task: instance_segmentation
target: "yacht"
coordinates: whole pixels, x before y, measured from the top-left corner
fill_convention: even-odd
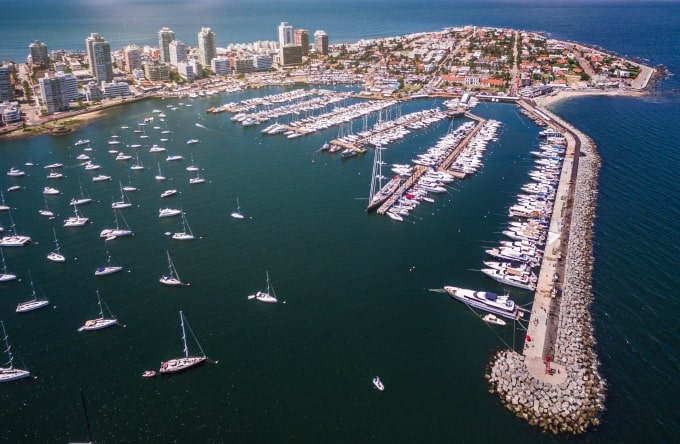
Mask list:
[[[60,194],[60,191],[58,189],[51,187],[44,187],[43,194],[48,195],[56,195]]]
[[[18,169],[14,167],[11,167],[9,171],[7,172],[7,176],[14,177],[20,177],[25,176],[25,172]]]
[[[186,143],[190,145],[191,144],[195,144],[199,142],[199,140],[197,139],[189,139]]]
[[[189,226],[184,213],[181,213],[183,230],[182,232],[176,232],[172,235],[172,239],[179,240],[191,240],[195,239],[195,238]]]
[[[157,146],[159,145],[153,145],[149,150],[149,152],[153,153],[156,152],[163,152],[167,151],[167,149],[163,147]]]
[[[114,265],[111,261],[111,255],[107,252],[107,261],[106,265],[102,266],[96,268],[95,272],[95,276],[103,276],[112,274],[118,272],[122,271],[123,267],[122,266]]]
[[[384,391],[385,388],[384,385],[380,379],[379,376],[377,376],[373,378],[372,382],[376,389],[380,391]]]
[[[52,171],[47,175],[47,179],[58,179],[63,177],[63,174],[58,172]]]
[[[92,178],[92,181],[95,182],[102,181],[106,181],[111,180],[111,176],[101,175],[101,174]]]
[[[526,272],[518,272],[511,269],[507,269],[503,271],[491,268],[483,268],[481,270],[484,274],[500,283],[513,286],[530,291],[535,291],[536,287],[537,278],[534,273]]]
[[[500,316],[511,319],[517,319],[519,316],[519,309],[513,300],[509,299],[509,295],[499,295],[493,292],[481,291],[477,291],[451,286],[445,286],[444,289],[451,297],[471,307],[482,310]]]
[[[159,218],[171,217],[180,215],[183,212],[181,211],[182,210],[169,208],[159,209]]]
[[[271,287],[268,272],[266,272],[266,279],[267,287],[266,291],[258,291],[254,294],[248,296],[248,299],[255,299],[261,302],[268,303],[277,303],[278,300],[274,292],[273,287]]]
[[[177,194],[178,191],[175,189],[167,189],[169,190],[165,190],[160,196],[162,198],[166,198],[174,195]]]
[[[183,156],[179,155],[169,155],[166,157],[166,161],[176,161],[183,160]]]
[[[85,145],[91,142],[90,141],[89,139],[80,139],[74,143],[74,147],[75,146]]]
[[[87,320],[84,325],[77,329],[78,332],[99,330],[118,324],[117,319],[111,315],[110,310],[107,309],[112,318],[105,318],[103,313],[102,302],[98,291],[97,289],[97,294],[99,309],[99,317],[95,319]]]
[[[32,294],[32,299],[24,302],[19,303],[16,308],[16,312],[19,313],[27,312],[39,309],[48,305],[49,301],[45,299],[38,300],[32,279],[31,278],[30,283]]]
[[[503,326],[507,325],[506,322],[495,315],[490,313],[485,314],[487,315],[482,316],[482,320],[487,323],[496,325]]]

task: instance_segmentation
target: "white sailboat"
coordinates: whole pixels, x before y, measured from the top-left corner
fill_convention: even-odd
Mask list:
[[[2,191],[0,191],[0,201],[1,199],[0,207],[0,211],[6,211],[10,210],[10,206],[7,206],[5,203],[4,195]]]
[[[165,285],[172,286],[177,286],[188,285],[190,284],[184,284],[179,277],[173,262],[170,256],[168,251],[166,251],[168,262],[168,267],[169,271],[167,275],[163,275],[159,280],[160,283]]]
[[[195,238],[190,228],[187,220],[183,211],[181,215],[182,217],[182,222],[183,232],[175,232],[172,236],[173,239],[180,240],[192,240]]]
[[[0,247],[0,256],[2,263],[2,273],[0,273],[0,282],[6,282],[16,280],[17,276],[11,273],[8,273],[6,264],[5,262],[4,253]]]
[[[114,215],[116,228],[109,228],[105,229],[100,232],[100,237],[108,240],[112,240],[116,238],[121,237],[132,235],[133,231],[129,227],[122,213],[121,213],[116,209],[114,209]],[[118,219],[118,214],[123,220],[124,224],[124,228],[120,227]]]
[[[45,206],[43,209],[39,210],[39,214],[46,217],[51,218],[55,217],[54,216],[54,213],[50,210],[48,204],[47,199],[44,195]]]
[[[130,166],[130,170],[131,170],[135,171],[144,170],[145,168],[139,159],[138,153],[136,153],[136,163]]]
[[[132,185],[130,176],[128,173],[128,185],[124,186],[123,189],[124,191],[129,192],[136,191],[138,190],[137,187],[136,187]]]
[[[155,179],[161,181],[166,180],[166,179],[165,175],[164,177],[161,171],[160,163],[158,161],[158,173],[155,177]]]
[[[179,358],[172,359],[162,362],[159,370],[161,374],[165,374],[176,373],[191,368],[204,362],[208,359],[195,336],[188,323],[184,317],[182,311],[179,311],[181,325],[184,356]],[[199,356],[190,356],[186,338],[185,323],[189,329],[201,353]]]
[[[77,330],[78,332],[85,331],[90,331],[103,329],[114,325],[118,323],[117,319],[111,314],[107,305],[107,311],[109,311],[110,318],[104,318],[102,303],[98,289],[97,294],[99,309],[99,317],[95,319],[88,320]]]
[[[120,199],[119,201],[115,201],[111,204],[113,209],[117,209],[128,208],[132,206],[132,205],[127,195],[124,190],[121,182],[119,180],[119,185],[121,193]]]
[[[78,205],[74,205],[74,211],[75,215],[64,220],[63,227],[81,227],[85,225],[89,220],[89,218],[82,216],[78,209]]]
[[[113,264],[111,260],[113,258],[107,249],[107,261],[106,265],[102,266],[96,268],[95,272],[95,276],[103,276],[112,274],[118,272],[122,271],[123,267],[118,265]]]
[[[205,181],[205,179],[201,176],[200,171],[196,171],[196,177],[190,178],[189,181],[190,184],[197,184],[204,183]]]
[[[56,247],[55,250],[54,250],[47,255],[47,259],[54,262],[58,262],[62,263],[66,260],[65,256],[60,253],[60,247],[56,236],[56,232],[54,228],[53,227],[54,241]]]
[[[92,200],[90,197],[86,196],[83,189],[82,184],[80,184],[80,198],[72,198],[69,204],[74,206],[87,204],[92,202]]]
[[[237,198],[237,210],[231,213],[231,217],[235,219],[244,219],[244,215],[241,213],[240,208],[240,203],[238,197]]]
[[[8,336],[5,329],[4,322],[0,321],[0,325],[2,323],[3,339],[5,343],[5,352],[7,355],[8,360],[3,367],[0,367],[0,382],[8,382],[25,378],[31,376],[30,371],[21,369],[13,368],[13,356],[11,352],[11,348],[8,341]]]
[[[256,299],[261,302],[270,303],[277,303],[278,301],[273,288],[270,283],[269,276],[267,270],[266,275],[267,291],[258,291],[254,294],[248,296],[248,299]]]
[[[16,226],[14,222],[10,211],[9,213],[12,232],[12,234],[0,238],[0,247],[22,247],[31,242],[33,240],[28,236],[18,235],[16,231]]]
[[[38,300],[34,285],[32,278],[30,278],[31,293],[32,298],[28,301],[22,302],[17,305],[16,312],[19,313],[33,311],[46,306],[49,304],[49,301],[45,299]],[[30,277],[30,271],[28,276]]]

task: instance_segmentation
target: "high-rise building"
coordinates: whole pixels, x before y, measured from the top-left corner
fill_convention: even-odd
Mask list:
[[[231,74],[232,69],[231,66],[231,61],[228,57],[220,56],[212,59],[211,64],[211,68],[214,74],[221,75],[226,75]]]
[[[6,64],[0,66],[0,102],[7,101],[12,101],[14,98],[14,94],[12,85],[11,80],[10,66]]]
[[[50,61],[48,54],[47,46],[43,43],[38,40],[36,40],[29,45],[29,53],[32,64],[42,69],[48,68]]]
[[[328,55],[328,36],[325,31],[321,30],[317,30],[314,34],[314,48],[317,53],[324,55]]]
[[[199,62],[204,66],[211,66],[211,60],[216,56],[216,52],[215,37],[213,31],[208,27],[203,27],[198,34]]]
[[[272,67],[273,61],[272,56],[268,54],[257,54],[253,56],[253,63],[255,71],[264,71],[268,70]]]
[[[302,51],[301,46],[293,44],[282,47],[279,54],[280,60],[280,64],[283,66],[296,66],[302,64]]]
[[[98,82],[111,82],[113,79],[113,75],[110,45],[108,42],[96,33],[92,33],[89,37],[86,38],[86,43],[87,57],[91,72]]]
[[[51,114],[61,111],[68,111],[70,108],[69,101],[76,100],[79,96],[77,85],[77,80],[73,74],[61,72],[57,72],[52,75],[46,72],[45,77],[39,79],[40,97],[42,104],[47,109],[47,114]]]
[[[123,50],[123,56],[125,67],[126,72],[131,73],[136,70],[143,69],[141,49],[135,45],[128,45]]]
[[[309,31],[302,29],[298,29],[294,31],[294,37],[295,45],[301,46],[302,50],[302,56],[309,56]]]
[[[169,46],[172,41],[175,40],[175,34],[170,28],[164,27],[158,32],[159,50],[159,58],[161,62],[170,64],[170,53]]]
[[[295,43],[293,29],[293,27],[286,22],[281,22],[278,28],[278,36],[279,46],[282,47],[293,44]]]
[[[179,63],[187,61],[187,52],[186,45],[181,41],[177,40],[173,40],[169,45],[169,53],[170,55],[169,64],[174,67],[177,67]]]
[[[153,60],[148,62],[144,65],[144,70],[146,79],[152,82],[161,82],[169,80],[169,69],[167,64],[161,63],[157,60]]]

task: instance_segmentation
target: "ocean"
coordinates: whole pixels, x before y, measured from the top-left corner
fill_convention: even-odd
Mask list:
[[[1,385],[2,442],[61,442],[87,439],[87,425],[79,394],[82,389],[95,442],[365,442],[574,442],[574,438],[546,436],[505,410],[488,391],[483,368],[497,348],[522,345],[522,332],[487,327],[462,305],[428,289],[452,285],[503,292],[503,287],[479,274],[484,248],[500,239],[508,208],[531,166],[530,152],[538,143],[538,129],[511,105],[481,102],[473,113],[502,122],[498,141],[489,144],[483,169],[428,205],[424,203],[403,224],[365,212],[372,165],[372,155],[343,160],[318,149],[338,128],[291,140],[235,125],[228,114],[209,115],[204,110],[217,104],[288,90],[279,87],[196,99],[149,100],[112,111],[105,118],[71,135],[20,140],[0,139],[0,172],[16,164],[29,173],[24,179],[0,178],[2,191],[16,182],[25,188],[4,194],[18,232],[32,236],[34,245],[4,251],[7,267],[21,280],[0,285],[0,319],[5,322],[17,366],[29,368],[37,379]],[[590,97],[561,102],[552,109],[593,138],[602,157],[595,234],[593,321],[608,392],[601,426],[576,440],[587,442],[673,442],[680,431],[674,390],[679,366],[677,276],[680,193],[676,177],[680,161],[680,110],[676,76],[658,82],[644,98]],[[211,26],[221,44],[276,39],[276,25],[285,20],[296,28],[325,29],[333,43],[467,25],[491,26],[546,31],[556,38],[592,44],[680,72],[675,31],[680,25],[680,5],[674,2],[487,2],[337,1],[169,2],[90,2],[68,0],[5,5],[1,19],[0,59],[23,61],[29,43],[38,38],[51,48],[84,49],[84,37],[96,31],[118,48],[128,43],[155,44],[157,30],[166,25],[190,45],[201,26]],[[107,140],[115,133],[128,145],[137,138],[130,130],[158,109],[169,115],[161,126],[172,131],[167,149],[186,158],[177,164],[140,148],[138,156],[147,169],[136,173],[108,152]],[[183,353],[178,311],[182,310],[207,356],[219,362],[170,377],[140,378],[142,372]],[[431,145],[450,128],[448,120],[403,139],[384,152],[388,163],[404,163]],[[97,234],[115,221],[109,204],[120,195],[118,180],[140,187],[123,213],[135,236],[105,243]],[[92,139],[92,156],[114,180],[98,184],[78,165],[76,139]],[[77,327],[98,313],[96,291],[124,326],[78,334]],[[65,229],[60,222],[73,213],[68,200],[80,194],[80,184],[95,201],[81,210],[92,222],[84,228]],[[166,206],[181,207],[197,240],[181,243],[165,234],[182,230],[179,219],[158,219],[157,210]],[[13,313],[16,304],[30,296],[29,271],[39,292],[50,300],[50,307],[23,315]],[[166,250],[188,286],[176,289],[162,288],[157,279],[167,271]],[[267,271],[281,303],[270,305],[248,300],[247,295],[264,287]],[[37,214],[45,204],[41,189],[49,184],[63,192],[46,200],[58,217],[50,221]],[[95,279],[93,272],[106,261],[107,251],[125,272]],[[43,258],[53,247],[53,226],[68,262],[56,265]],[[208,182],[189,186],[186,168],[192,156]],[[44,164],[63,162],[65,179],[47,182]],[[399,112],[442,106],[439,100],[404,103]],[[229,217],[238,200],[246,218],[239,222]],[[512,289],[513,298],[525,305],[532,294]],[[177,188],[179,195],[164,201],[158,196],[166,188]],[[379,374],[387,389],[379,394],[370,383]],[[159,165],[168,181],[162,185],[153,180]],[[3,212],[0,223],[8,231],[11,219]],[[162,143],[149,128],[149,143]],[[197,349],[188,333],[190,350]]]

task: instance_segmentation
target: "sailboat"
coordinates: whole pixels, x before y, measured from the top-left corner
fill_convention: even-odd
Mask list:
[[[197,170],[196,173],[196,177],[190,178],[189,181],[190,184],[195,184],[204,183],[205,181],[205,179],[201,176],[200,171]]]
[[[169,274],[162,276],[159,280],[159,282],[165,285],[172,286],[177,286],[188,285],[190,284],[184,284],[180,279],[168,251],[166,251],[168,263]]]
[[[74,210],[75,216],[69,218],[65,220],[63,226],[66,227],[79,227],[84,226],[88,222],[89,218],[83,216],[78,210],[78,205],[74,205]]]
[[[55,250],[54,250],[47,255],[47,259],[56,262],[65,262],[66,258],[60,252],[60,247],[56,236],[56,232],[54,228],[53,227],[54,241],[56,247]]]
[[[182,213],[182,222],[183,232],[177,232],[172,235],[172,238],[178,240],[193,240],[194,236],[191,230],[187,221],[184,213]]]
[[[0,256],[2,263],[2,273],[0,273],[0,282],[6,282],[14,280],[16,280],[17,276],[11,273],[7,273],[7,267],[5,262],[4,253],[0,247]]]
[[[0,193],[0,201],[1,199],[0,207],[0,211],[6,211],[10,210],[10,206],[8,206],[5,204],[4,195],[1,190]]]
[[[47,299],[38,300],[34,285],[32,278],[30,279],[31,293],[32,299],[18,304],[16,310],[17,313],[29,312],[46,306],[50,303]],[[29,274],[30,277],[30,271]]]
[[[92,199],[86,196],[83,189],[82,184],[80,184],[80,191],[81,197],[77,199],[76,198],[72,198],[70,202],[70,205],[76,206],[85,204],[93,202],[92,201]]]
[[[267,270],[266,274],[267,290],[265,291],[258,291],[254,294],[248,296],[248,299],[256,299],[262,302],[269,303],[277,303],[278,301],[273,289],[273,288],[270,284],[269,276]]]
[[[114,209],[130,208],[132,205],[127,195],[123,189],[122,184],[119,180],[119,183],[121,194],[120,200],[112,203],[112,208]]]
[[[240,210],[240,205],[238,197],[237,198],[237,210],[231,213],[231,217],[235,219],[244,219],[244,217]]]
[[[8,336],[5,329],[4,322],[0,320],[0,324],[2,324],[3,335],[3,339],[5,343],[5,353],[7,354],[8,360],[3,367],[0,367],[0,382],[8,382],[25,378],[31,376],[30,371],[21,369],[13,368],[13,356],[11,352],[11,348],[8,341]]]
[[[112,240],[118,237],[122,237],[134,234],[133,233],[124,217],[117,209],[114,209],[114,213],[116,229],[105,229],[100,232],[100,237],[108,240]],[[118,214],[122,218],[125,225],[125,228],[120,228],[118,220]]]
[[[188,323],[185,319],[181,310],[180,313],[180,320],[182,331],[182,336],[184,356],[179,358],[172,359],[161,363],[160,373],[164,374],[175,373],[185,370],[202,363],[208,359],[197,340]],[[187,344],[185,329],[185,321],[198,347],[201,352],[201,356],[189,356],[189,352]]]
[[[185,168],[187,169],[185,170],[192,172],[199,171],[199,167],[197,166],[196,165],[193,158],[193,153],[191,156],[191,164]]]
[[[55,217],[54,216],[54,213],[50,210],[48,204],[46,196],[45,198],[44,196],[45,206],[43,209],[39,210],[39,214],[46,217],[51,218]]]
[[[123,189],[124,191],[129,192],[133,191],[137,191],[137,187],[133,186],[131,182],[130,176],[128,173],[128,185],[124,186]]]
[[[161,181],[166,179],[166,177],[162,175],[161,168],[160,169],[160,164],[158,161],[158,173],[155,177],[155,179]]]
[[[136,163],[130,166],[130,170],[144,170],[144,166],[143,165],[140,161],[139,158],[138,153],[136,153]]]
[[[112,326],[118,323],[117,319],[111,314],[107,306],[111,318],[104,318],[102,303],[98,289],[97,294],[99,309],[99,317],[95,319],[87,320],[84,325],[80,327],[77,331],[80,332],[85,330],[88,331],[98,330]]]
[[[22,247],[31,242],[33,240],[28,236],[18,235],[16,232],[16,227],[14,222],[10,211],[9,213],[12,232],[12,234],[0,238],[0,247]]]
[[[112,256],[107,249],[107,261],[106,265],[102,266],[96,268],[95,272],[95,276],[100,276],[109,275],[118,272],[122,271],[123,267],[121,266],[115,265],[111,262]]]

